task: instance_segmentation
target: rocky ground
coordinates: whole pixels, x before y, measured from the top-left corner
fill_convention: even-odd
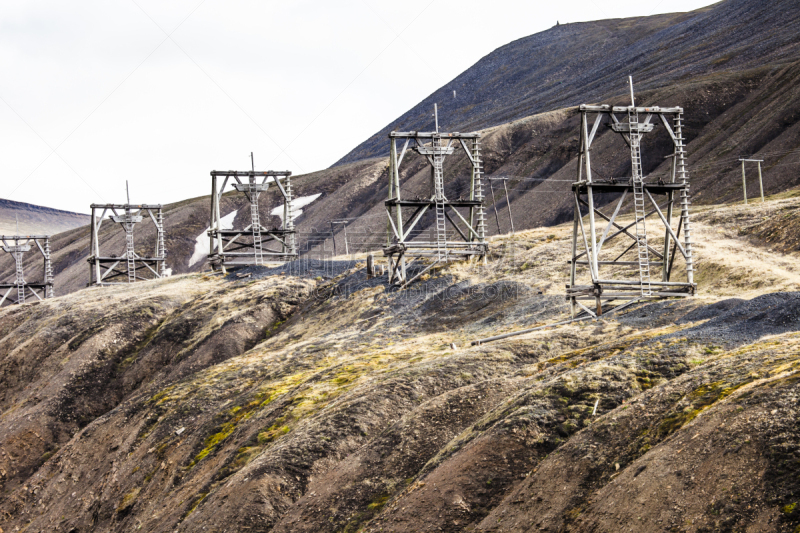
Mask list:
[[[761,205],[702,208],[696,217],[698,297],[637,306],[599,321],[585,321],[472,347],[471,340],[565,319],[568,309],[563,297],[571,225],[494,237],[489,265],[458,263],[431,273],[405,291],[390,290],[384,278],[367,279],[361,258],[298,269],[250,269],[248,277],[191,274],[129,287],[89,289],[41,303],[0,310],[0,527],[4,532],[171,531],[351,532],[530,531],[795,531],[800,524],[800,454],[797,410],[800,355],[800,278],[794,225],[800,200],[790,193]]]

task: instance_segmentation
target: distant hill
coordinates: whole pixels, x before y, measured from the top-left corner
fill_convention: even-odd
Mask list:
[[[89,216],[87,215],[4,199],[0,199],[0,234],[7,235],[17,234],[17,219],[20,234],[44,234],[51,235],[89,224]]]
[[[531,115],[609,98],[624,93],[623,81],[633,74],[638,90],[652,90],[721,72],[739,72],[769,64],[786,63],[798,58],[800,49],[800,2],[789,0],[763,2],[751,0],[728,0],[693,12],[558,25],[548,30],[512,42],[492,52],[351,151],[336,164],[388,154],[388,131],[433,130],[432,107],[438,102],[440,126],[446,131],[472,131],[498,125]]]

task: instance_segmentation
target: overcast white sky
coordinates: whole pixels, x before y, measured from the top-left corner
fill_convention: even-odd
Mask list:
[[[124,182],[130,179],[132,202],[166,203],[209,193],[211,169],[249,169],[249,151],[255,152],[256,168],[306,173],[328,167],[362,141],[499,46],[560,23],[690,10],[714,3],[706,0],[565,0],[554,2],[502,0],[410,0],[406,2],[351,0],[201,0],[0,0],[0,197],[86,213],[91,202],[124,202]]]

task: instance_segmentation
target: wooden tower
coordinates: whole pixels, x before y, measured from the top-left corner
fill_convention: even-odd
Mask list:
[[[8,236],[2,235],[0,239],[2,251],[12,255],[15,261],[15,277],[13,282],[0,283],[0,307],[4,304],[26,304],[26,297],[34,296],[37,302],[54,296],[54,284],[50,248],[50,236],[44,235],[18,235]],[[26,253],[34,250],[34,246],[43,258],[43,280],[36,282],[27,282],[24,277],[23,260]]]
[[[128,192],[128,204],[91,204],[91,254],[88,260],[91,272],[89,285],[106,285],[136,282],[162,278],[166,273],[166,254],[162,205],[131,204]],[[121,227],[125,235],[125,250],[120,254],[102,255],[100,243],[100,229],[105,218],[109,211],[113,214],[108,218]],[[134,227],[143,220],[146,213],[156,227],[156,240],[152,256],[135,249]]]
[[[253,265],[262,265],[266,262],[295,260],[298,256],[292,202],[291,171],[218,171],[211,171],[212,183],[210,229],[208,233],[210,240],[210,248],[209,261],[213,268],[225,272],[227,267],[237,267]],[[235,190],[245,195],[250,205],[250,223],[244,229],[223,229],[220,201],[229,181]],[[281,228],[267,228],[262,224],[258,201],[260,194],[267,191],[271,183],[275,183],[283,198],[283,214]],[[220,187],[219,178],[224,178]]]
[[[572,187],[574,195],[574,218],[570,278],[567,294],[574,315],[580,311],[599,316],[613,303],[625,305],[643,300],[692,296],[696,290],[693,275],[689,181],[683,132],[683,109],[679,107],[635,107],[631,80],[631,106],[581,105],[580,153],[576,181]],[[630,178],[599,180],[592,175],[591,147],[598,130],[604,120],[614,132],[619,134],[630,149],[632,173]],[[643,135],[652,131],[659,120],[671,138],[674,149],[670,156],[671,170],[669,180],[648,181],[642,170],[641,141]],[[633,222],[622,223],[617,219],[627,198],[633,198]],[[603,213],[598,207],[597,195],[612,196],[613,213]],[[608,243],[617,238],[628,240],[629,244],[622,254],[609,252]],[[675,261],[684,263],[682,279],[674,280]],[[657,249],[648,237],[654,236],[663,241]],[[587,301],[594,302],[593,310],[583,304]]]
[[[480,133],[440,133],[438,126],[438,111],[435,105],[435,132],[393,132],[389,134],[390,146],[388,199],[385,203],[388,216],[387,230],[388,242],[383,251],[389,262],[389,282],[403,286],[411,282],[406,275],[407,259],[432,258],[433,262],[415,277],[419,276],[437,264],[477,256],[485,259],[488,247],[485,236],[485,211],[482,179],[483,170],[480,152]],[[422,198],[406,199],[401,198],[400,166],[409,147],[425,158],[431,167],[430,189]],[[446,197],[445,191],[444,160],[460,146],[472,165],[469,200],[451,200]],[[413,233],[425,213],[430,210],[436,215],[434,225],[427,239]],[[405,141],[398,155],[397,139]]]

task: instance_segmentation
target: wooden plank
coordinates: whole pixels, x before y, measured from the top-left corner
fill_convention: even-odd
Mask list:
[[[480,238],[476,231],[472,228],[464,217],[456,210],[452,208],[451,208],[467,227],[467,228],[470,232],[472,234],[477,238],[480,240]],[[448,243],[449,247],[450,243]]]
[[[444,211],[445,215],[447,219],[456,230],[461,236],[464,241],[469,241],[468,237],[465,235],[452,219],[447,211],[447,210]]]
[[[688,258],[686,252],[682,246],[678,243],[677,238],[674,232],[661,211],[650,193],[646,189],[645,192],[653,205],[657,213],[661,219],[667,230],[675,241],[684,258]]]
[[[407,132],[401,132],[393,131],[388,134],[389,138],[412,138],[431,139],[435,137],[443,138],[462,139],[473,139],[478,138],[482,135],[478,132],[468,133],[463,133],[455,132],[451,133],[429,132],[419,132],[415,131]]]
[[[614,223],[615,220],[626,197],[628,191],[625,190],[616,207],[614,212],[611,217],[607,226],[598,244],[598,257],[610,229]]]
[[[468,148],[464,139],[459,139],[459,141],[463,148],[468,158],[473,166],[474,167],[475,166],[475,162]]]
[[[387,207],[387,212],[390,223],[395,236],[397,239],[402,241],[402,239],[395,225],[390,212]]]
[[[585,247],[587,258],[589,255],[590,251],[582,218],[582,216],[578,216],[581,232],[583,239]],[[589,268],[593,281],[598,277],[594,267],[594,263],[590,262]],[[579,215],[580,215],[580,207],[579,200],[577,194],[575,196],[576,208]]]
[[[400,164],[401,164],[408,147],[410,140],[411,139],[406,139],[406,140],[402,149],[399,157],[396,163],[396,168],[400,169],[399,168]]]
[[[424,214],[430,208],[430,204],[425,204],[427,205],[420,206],[417,211],[412,215],[412,219],[408,227],[403,236],[403,241],[405,241],[408,236],[417,224],[421,218]]]
[[[599,105],[584,105],[579,106],[580,111],[589,112],[610,113],[608,112],[627,113],[630,108],[623,106]],[[655,106],[651,107],[635,107],[635,112],[640,113],[667,114],[672,114],[683,113],[683,108],[679,107],[664,107]]]
[[[635,241],[638,240],[631,234],[626,230],[636,224],[635,220],[634,222],[630,224],[624,228],[618,224],[614,222],[614,226],[620,229],[606,240],[610,241],[617,235],[624,233]],[[660,259],[664,259],[663,258],[662,254],[655,250],[648,243],[648,250],[649,250]],[[599,215],[606,220],[610,220],[608,216],[599,211],[598,209],[593,210]],[[656,211],[651,211],[644,216],[646,217],[651,215]],[[581,200],[581,203],[589,207],[587,203]]]
[[[602,114],[598,114],[596,118],[592,129],[588,139],[587,146],[589,150],[597,132],[603,116]]]

